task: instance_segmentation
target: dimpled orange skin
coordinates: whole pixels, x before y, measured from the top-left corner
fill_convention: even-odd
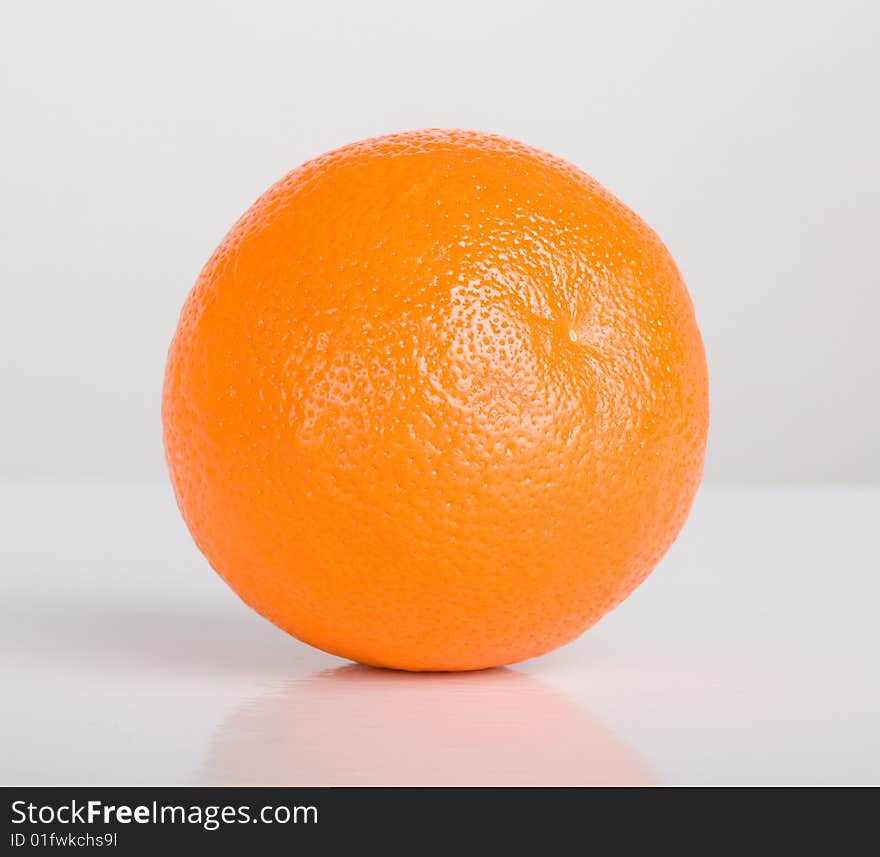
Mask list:
[[[469,670],[508,664],[548,652],[576,637],[626,597],[652,570],[684,524],[701,476],[708,421],[707,368],[691,301],[672,257],[652,230],[590,177],[565,161],[502,137],[467,131],[420,130],[355,143],[300,166],[262,196],[234,227],[203,270],[184,307],[168,360],[163,399],[164,443],[178,503],[196,542],[211,564],[247,604],[297,638],[336,655],[372,665],[410,670]]]

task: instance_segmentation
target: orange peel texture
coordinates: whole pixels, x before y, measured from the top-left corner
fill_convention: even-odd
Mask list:
[[[164,442],[174,488],[185,522],[208,561],[248,605],[291,634],[327,652],[367,664],[411,670],[468,670],[508,664],[545,653],[575,638],[626,597],[652,570],[682,528],[701,478],[708,421],[708,384],[704,350],[688,291],[668,250],[642,220],[585,173],[565,161],[509,139],[468,131],[422,130],[358,142],[305,163],[267,191],[236,224],[207,264],[187,300],[169,353],[163,398]]]

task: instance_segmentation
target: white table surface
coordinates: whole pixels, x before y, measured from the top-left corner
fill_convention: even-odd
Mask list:
[[[663,784],[880,783],[880,489],[703,489],[682,536],[654,574],[629,600],[578,641],[552,654],[503,670],[454,675],[412,675],[360,668],[300,644],[255,615],[228,590],[192,545],[166,484],[99,484],[89,485],[7,484],[0,488],[0,567],[2,571],[0,777],[4,784],[176,784],[209,783],[325,784],[648,783]]]

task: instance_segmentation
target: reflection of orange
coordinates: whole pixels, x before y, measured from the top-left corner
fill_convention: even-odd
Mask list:
[[[706,362],[691,303],[672,258],[647,225],[585,174],[559,159],[505,139],[471,132],[420,131],[358,143],[306,163],[271,189],[240,220],[210,260],[187,302],[170,352],[164,395],[165,446],[180,507],[197,542],[215,568],[250,605],[292,634],[327,651],[367,663],[418,670],[470,669],[520,661],[570,641],[626,596],[650,571],[681,528],[700,479],[708,417]]]
[[[535,678],[507,669],[468,674],[411,676],[350,665],[285,684],[262,697],[245,702],[222,725],[197,776],[198,783],[212,785],[647,785],[652,782],[640,756],[588,713]]]

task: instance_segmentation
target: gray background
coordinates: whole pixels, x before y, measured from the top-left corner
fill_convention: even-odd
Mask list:
[[[692,292],[709,354],[714,411],[706,480],[714,482],[867,482],[880,480],[877,231],[880,208],[878,12],[874,3],[708,2],[470,3],[153,3],[103,2],[8,4],[0,33],[0,113],[3,125],[0,165],[0,476],[28,479],[162,479],[159,401],[165,354],[182,301],[204,262],[237,216],[271,183],[305,159],[358,138],[420,126],[471,127],[510,135],[575,161],[657,228],[676,257]]]

